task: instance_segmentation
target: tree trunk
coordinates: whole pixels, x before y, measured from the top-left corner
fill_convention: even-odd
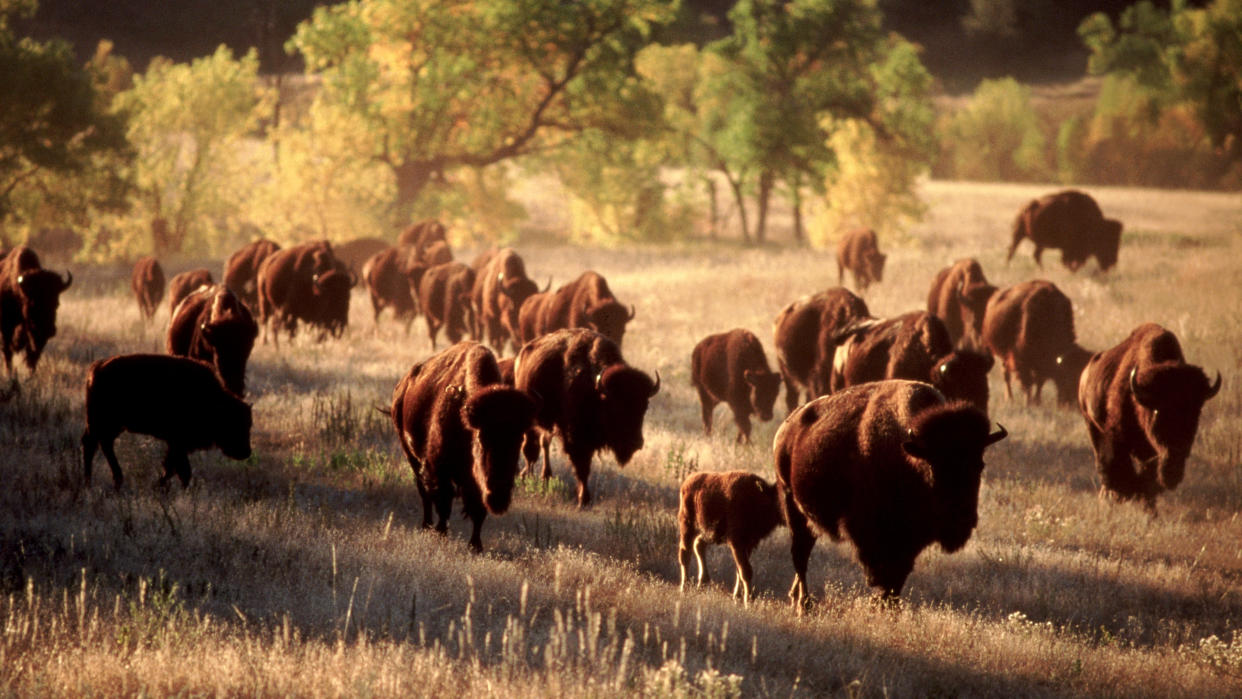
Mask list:
[[[755,234],[756,241],[761,244],[766,243],[766,226],[769,203],[775,180],[774,175],[770,170],[765,170],[760,173],[759,179],[758,204],[758,213]]]
[[[708,194],[710,211],[709,226],[709,238],[713,241],[717,240],[718,235],[719,215],[719,209],[717,183],[709,174],[703,178]]]
[[[793,238],[795,243],[799,246],[804,246],[806,241],[801,206],[802,202],[800,182],[801,177],[796,177],[790,187],[791,199],[793,211]]]
[[[751,242],[748,219],[741,182],[734,178],[730,172],[722,168],[722,171],[726,178],[734,195],[735,202],[739,212],[742,237],[743,242],[749,245]]]
[[[414,206],[423,190],[430,182],[435,172],[435,168],[426,162],[403,162],[392,166],[396,181],[396,195],[393,207],[394,219],[394,225],[400,227],[410,223]]]

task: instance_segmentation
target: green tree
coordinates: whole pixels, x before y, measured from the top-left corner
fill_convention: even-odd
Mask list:
[[[1226,153],[1230,160],[1242,160],[1242,82],[1237,78],[1242,71],[1242,0],[1214,0],[1205,7],[1193,7],[1185,0],[1174,0],[1167,11],[1147,0],[1125,9],[1116,25],[1104,14],[1092,15],[1080,25],[1079,32],[1090,51],[1089,70],[1096,74],[1122,74],[1130,77],[1157,98],[1158,110],[1177,105],[1187,105],[1202,125],[1212,144]]]
[[[82,197],[61,197],[62,203],[77,201],[81,206],[65,212],[81,214],[88,202],[117,206],[118,180],[97,168],[106,157],[123,157],[127,151],[123,118],[107,113],[94,71],[75,65],[70,45],[60,39],[42,42],[16,36],[9,24],[9,18],[33,13],[37,5],[33,0],[0,0],[0,203],[0,225],[16,216],[32,226],[36,211],[55,211],[57,207],[47,205],[59,193],[71,188]],[[76,177],[80,187],[65,184]],[[81,185],[92,178],[98,186]]]
[[[1045,155],[1047,140],[1040,128],[1039,119],[1032,107],[1030,89],[1011,78],[982,81],[967,104],[949,116],[944,127],[946,155],[950,177],[991,181],[1029,181],[1047,178],[1050,169]]]
[[[258,60],[253,50],[237,60],[226,46],[220,46],[214,54],[182,65],[163,58],[152,61],[146,73],[135,77],[133,88],[116,96],[115,108],[130,115],[129,138],[136,148],[135,182],[144,213],[150,216],[156,252],[178,252],[186,248],[210,248],[209,225],[236,212],[247,194],[237,175],[244,164],[244,137],[253,132],[266,112],[268,103],[257,80]]]
[[[367,142],[361,156],[381,163],[390,170],[395,186],[393,218],[405,222],[425,187],[461,167],[483,167],[551,148],[589,129],[625,132],[616,101],[627,99],[625,77],[631,73],[633,54],[643,45],[652,26],[672,18],[673,0],[585,0],[557,3],[535,0],[356,0],[316,10],[310,21],[301,24],[290,45],[305,57],[308,72],[323,78],[318,100],[340,107]]]

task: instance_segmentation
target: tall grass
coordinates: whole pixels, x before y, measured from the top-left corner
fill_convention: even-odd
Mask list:
[[[554,481],[521,480],[511,512],[485,522],[483,556],[467,552],[467,522],[454,518],[447,537],[424,531],[411,474],[383,414],[398,376],[431,350],[418,322],[408,337],[390,320],[373,331],[363,298],[355,294],[352,325],[343,341],[256,347],[247,378],[255,408],[254,455],[238,463],[211,452],[192,455],[195,477],[188,489],[154,489],[163,447],[139,436],[117,441],[127,488],[114,494],[106,476],[87,489],[81,479],[82,381],[90,361],[119,352],[159,350],[166,310],[145,326],[116,268],[77,269],[44,364],[0,410],[0,694],[17,694],[598,695],[621,693],[659,696],[969,694],[1228,695],[1242,691],[1242,521],[1241,351],[1242,287],[1238,275],[1240,201],[1220,194],[1093,189],[1106,213],[1126,221],[1121,261],[1110,275],[1066,273],[1052,251],[1039,271],[1024,247],[1008,268],[1002,263],[1012,214],[1043,187],[929,183],[924,189],[932,217],[902,239],[880,241],[890,256],[884,282],[868,290],[867,303],[881,316],[921,307],[933,272],[960,256],[977,256],[994,283],[1005,285],[1038,275],[1051,279],[1074,300],[1081,343],[1098,350],[1118,342],[1138,323],[1151,319],[1177,331],[1189,360],[1224,374],[1222,393],[1207,406],[1184,484],[1160,500],[1160,517],[1100,499],[1082,419],[1071,411],[1007,401],[994,371],[991,413],[1012,435],[988,453],[977,533],[963,552],[950,556],[930,549],[919,558],[898,611],[875,608],[848,546],[821,540],[811,559],[810,582],[820,601],[807,617],[794,615],[784,594],[791,580],[788,533],[781,529],[752,556],[760,598],[744,609],[727,595],[728,554],[714,549],[707,560],[722,585],[679,594],[675,518],[678,481],[690,470],[748,469],[772,478],[770,446],[777,422],[756,424],[753,446],[738,446],[723,407],[715,435],[705,438],[688,374],[690,349],[706,334],[746,326],[770,345],[772,319],[784,303],[837,283],[832,255],[803,249],[686,245],[625,250],[522,247],[531,276],[565,281],[587,267],[601,271],[622,301],[638,307],[623,348],[630,363],[664,377],[647,417],[645,447],[624,470],[607,456],[594,463],[595,508],[578,512],[565,459],[553,449]]]

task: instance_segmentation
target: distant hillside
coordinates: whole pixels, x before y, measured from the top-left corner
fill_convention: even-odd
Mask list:
[[[879,0],[888,28],[924,46],[923,61],[948,92],[970,91],[981,79],[1011,75],[1027,83],[1068,82],[1083,76],[1087,54],[1075,32],[1080,21],[1091,13],[1102,10],[1116,16],[1132,0],[995,0],[976,4],[993,10],[985,17],[972,16],[972,0]],[[298,25],[321,0],[41,0],[39,14],[25,26],[37,37],[60,36],[70,40],[85,60],[101,37],[111,39],[118,51],[142,71],[152,56],[163,55],[182,61],[211,53],[222,42],[240,52],[251,46],[259,47],[263,70],[270,72],[298,69],[297,59],[283,52],[283,44]],[[729,33],[726,16],[732,0],[686,0],[679,21],[661,33],[661,40],[706,42]]]

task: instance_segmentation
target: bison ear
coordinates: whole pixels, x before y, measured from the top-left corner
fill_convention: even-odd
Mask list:
[[[659,392],[661,384],[661,378],[657,369],[655,372],[655,381],[652,389],[649,396],[654,396]]]
[[[1217,377],[1214,383],[1209,387],[1204,399],[1206,401],[1211,399],[1217,395],[1222,385],[1222,377],[1219,371],[1217,373]]]

